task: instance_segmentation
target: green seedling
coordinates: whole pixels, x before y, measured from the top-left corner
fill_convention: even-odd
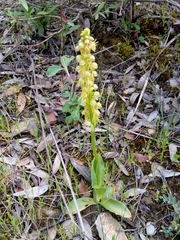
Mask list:
[[[69,57],[65,56],[62,56],[60,59],[61,65],[63,66],[59,66],[55,65],[49,67],[46,73],[47,76],[50,77],[51,77],[57,74],[58,72],[63,71],[64,71],[69,75],[68,67],[70,63],[74,58],[73,56]]]
[[[26,0],[19,0],[19,3],[21,7],[21,10],[16,11],[15,9],[13,12],[8,9],[7,12],[5,12],[6,15],[12,18],[11,24],[12,23],[18,23],[18,22],[23,20],[29,24],[29,26],[30,26],[36,30],[37,30],[39,36],[43,36],[45,32],[45,29],[49,27],[50,26],[51,18],[53,18],[55,15],[56,11],[55,11],[58,6],[59,5],[53,5],[55,6],[51,7],[47,4],[48,5],[43,4],[43,7],[29,7]]]
[[[69,97],[68,101],[65,103],[62,109],[62,113],[63,112],[65,116],[65,120],[67,124],[71,124],[71,123],[80,121],[80,115],[81,101],[77,96],[74,92],[74,94],[67,92],[63,94],[62,93],[62,97]]]
[[[161,198],[163,201],[169,204],[173,207],[176,214],[175,214],[173,219],[169,227],[167,228],[163,226],[162,227],[163,230],[165,234],[166,239],[167,238],[172,237],[170,238],[175,239],[178,234],[179,236],[180,232],[180,201],[177,201],[176,197],[173,197],[173,196],[169,194],[168,196],[164,195]]]

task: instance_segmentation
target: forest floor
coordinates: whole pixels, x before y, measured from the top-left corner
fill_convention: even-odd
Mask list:
[[[45,0],[20,1],[0,1],[0,197],[0,239],[82,239],[82,222],[87,236],[83,239],[106,239],[116,220],[121,228],[121,237],[115,229],[116,236],[110,235],[114,239],[149,240],[162,239],[179,239],[180,235],[180,2],[171,0],[165,1],[135,1],[133,6],[131,2],[86,0],[82,1]],[[106,169],[106,184],[115,186],[114,199],[121,201],[128,207],[132,217],[127,219],[110,212],[98,205],[88,207],[73,214],[67,210],[71,198],[92,197],[91,174],[92,153],[91,144],[91,130],[83,124],[82,107],[79,102],[80,90],[76,85],[78,78],[75,48],[79,42],[81,31],[85,28],[90,28],[92,37],[97,40],[97,48],[94,54],[98,67],[96,81],[101,95],[100,100],[102,106],[99,123],[96,129],[96,146],[104,161]],[[104,232],[103,238],[98,230],[97,219],[103,212],[101,224]],[[53,76],[48,68],[56,64],[62,69]],[[70,107],[66,108],[68,102]]]

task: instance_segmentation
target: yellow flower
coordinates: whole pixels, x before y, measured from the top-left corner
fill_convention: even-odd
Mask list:
[[[95,58],[91,53],[91,51],[95,51],[96,49],[96,43],[93,37],[90,36],[90,31],[87,27],[82,31],[81,35],[81,39],[80,39],[76,48],[76,51],[80,51],[80,55],[77,55],[76,59],[79,64],[80,65],[76,67],[76,71],[79,73],[80,77],[78,81],[77,86],[80,86],[82,90],[81,96],[80,96],[82,100],[81,104],[84,108],[83,112],[81,113],[84,115],[85,119],[85,124],[88,125],[91,123],[94,127],[99,120],[99,113],[100,115],[99,109],[101,108],[101,104],[98,101],[98,100],[100,96],[99,92],[97,90],[98,88],[96,84],[94,84],[94,77],[98,76],[96,71],[95,71],[98,67],[97,63],[95,62]]]

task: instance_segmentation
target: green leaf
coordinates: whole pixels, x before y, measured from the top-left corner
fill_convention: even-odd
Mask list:
[[[97,12],[94,17],[95,17],[95,20],[98,20],[99,16],[99,14]]]
[[[71,124],[73,121],[73,119],[71,115],[69,117],[68,115],[65,119],[65,121],[67,124]]]
[[[102,13],[100,11],[99,14],[100,15],[105,18],[107,17]]]
[[[65,113],[70,113],[71,111],[71,102],[69,100],[63,105],[62,110],[62,112]]]
[[[74,56],[69,57],[63,56],[62,56],[60,60],[62,65],[67,73],[67,68],[72,60],[74,59]]]
[[[125,218],[130,218],[132,217],[130,212],[128,208],[121,202],[113,199],[107,199],[109,200],[103,199],[100,203],[102,206],[111,212],[112,212]]]
[[[107,186],[99,188],[94,188],[93,192],[93,196],[95,199],[97,203],[99,203],[101,199],[108,199],[112,197],[114,193],[114,188],[111,186]]]
[[[40,11],[36,14],[39,15],[46,15],[50,13],[45,11],[44,11]]]
[[[98,6],[97,11],[98,12],[100,12],[104,6],[105,4],[106,3],[102,3]]]
[[[102,158],[98,153],[97,158],[94,158],[92,164],[91,171],[92,187],[93,188],[101,188],[103,186],[104,180],[105,170],[104,163]]]
[[[77,30],[81,25],[75,25],[71,27],[70,30],[73,31]]]
[[[71,93],[70,92],[66,92],[62,94],[63,99],[64,98],[67,98],[71,96]]]
[[[47,77],[51,77],[55,75],[57,73],[62,70],[64,70],[62,67],[55,65],[51,66],[50,66],[47,71],[46,73]]]
[[[28,11],[28,6],[26,0],[19,0],[19,2],[26,11]]]
[[[92,205],[95,205],[96,204],[93,198],[83,197],[85,198],[80,198],[76,200],[77,202],[77,206],[78,204],[79,211],[81,211]],[[74,214],[77,213],[76,207],[75,206],[74,201],[71,201],[68,205],[69,209],[73,215]]]
[[[115,9],[119,8],[119,5],[113,4],[112,4],[108,7],[111,9]]]
[[[78,110],[77,108],[73,110],[71,114],[72,117],[74,121],[78,121],[80,119],[80,115],[79,108]]]
[[[144,43],[145,41],[144,37],[143,36],[139,36],[138,38],[141,43]]]

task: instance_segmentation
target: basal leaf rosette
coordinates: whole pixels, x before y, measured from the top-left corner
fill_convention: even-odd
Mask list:
[[[81,87],[82,92],[80,97],[82,101],[81,104],[84,108],[83,112],[81,113],[84,115],[85,119],[85,124],[90,126],[91,124],[95,127],[96,124],[99,120],[100,111],[101,105],[98,101],[100,94],[97,90],[98,90],[98,88],[96,84],[94,84],[94,79],[97,75],[96,71],[98,67],[97,63],[95,62],[95,58],[91,53],[91,51],[95,51],[96,49],[96,43],[93,37],[90,36],[90,31],[87,27],[82,31],[81,35],[81,39],[80,39],[76,48],[76,51],[80,51],[80,55],[77,55],[76,59],[79,65],[78,65],[76,69],[79,74],[80,77],[78,81],[77,86]]]

